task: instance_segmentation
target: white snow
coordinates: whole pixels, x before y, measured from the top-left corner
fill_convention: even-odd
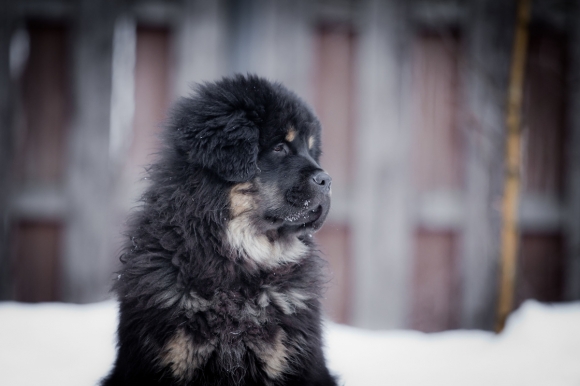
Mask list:
[[[369,331],[328,323],[326,327],[327,355],[330,369],[341,378],[339,383],[350,386],[392,385],[397,386],[429,386],[433,385],[458,386],[536,386],[580,386],[580,302],[553,306],[527,301],[509,320],[506,330],[498,336],[488,332],[463,330],[432,334],[427,334],[411,331]],[[113,361],[117,306],[114,301],[89,305],[51,304],[30,305],[11,302],[0,303],[0,384],[9,386],[46,385],[72,386],[95,385],[108,371]]]
[[[580,303],[552,306],[528,301],[510,318],[504,332],[498,336],[490,332],[461,330],[432,334],[427,334],[411,331],[385,331],[379,332],[365,331],[344,326],[330,325],[327,339],[329,364],[341,377],[345,385],[363,385],[367,386],[382,385],[509,386],[549,386],[580,385]]]
[[[10,386],[47,385],[69,386],[95,385],[109,370],[115,355],[115,340],[117,305],[113,301],[88,305],[77,305],[57,303],[48,303],[32,305],[10,302],[0,304],[0,385]]]

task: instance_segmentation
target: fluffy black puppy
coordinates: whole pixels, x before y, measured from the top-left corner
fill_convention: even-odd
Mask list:
[[[253,76],[238,76],[199,86],[194,96],[179,101],[164,135],[166,148],[150,170],[151,185],[144,195],[142,207],[133,217],[129,227],[130,240],[121,258],[123,265],[115,288],[120,302],[117,360],[103,385],[302,385],[336,385],[327,368],[321,347],[320,295],[321,291],[321,260],[316,253],[311,234],[322,226],[330,205],[330,177],[319,167],[320,143],[320,123],[301,99],[281,85]]]

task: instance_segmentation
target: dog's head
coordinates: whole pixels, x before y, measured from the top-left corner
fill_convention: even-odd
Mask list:
[[[174,145],[193,167],[200,167],[213,173],[216,177],[231,183],[230,200],[232,222],[244,218],[244,227],[250,227],[255,234],[266,235],[269,240],[282,240],[289,235],[308,235],[320,228],[330,208],[331,177],[319,166],[320,148],[320,123],[309,107],[298,97],[283,86],[255,76],[225,78],[218,82],[200,86],[193,97],[184,99],[177,107],[174,117],[172,131]]]

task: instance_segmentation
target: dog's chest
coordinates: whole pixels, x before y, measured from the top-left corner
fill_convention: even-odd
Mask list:
[[[313,296],[304,291],[296,289],[281,289],[274,287],[264,287],[257,295],[247,298],[235,292],[216,292],[211,299],[203,299],[194,293],[190,293],[182,297],[180,304],[187,321],[176,329],[172,336],[164,345],[160,355],[161,366],[168,367],[176,378],[185,381],[192,379],[196,370],[202,367],[211,359],[226,374],[234,375],[240,369],[260,367],[270,379],[277,379],[288,369],[291,359],[297,352],[300,345],[295,338],[289,337],[283,327],[277,324],[277,314],[292,315],[308,308]],[[249,359],[258,362],[253,366],[248,366]]]

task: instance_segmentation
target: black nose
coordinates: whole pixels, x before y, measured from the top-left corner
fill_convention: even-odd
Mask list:
[[[313,184],[317,190],[323,193],[325,193],[329,192],[331,184],[332,178],[326,173],[322,171],[320,171],[315,174],[312,178]]]

